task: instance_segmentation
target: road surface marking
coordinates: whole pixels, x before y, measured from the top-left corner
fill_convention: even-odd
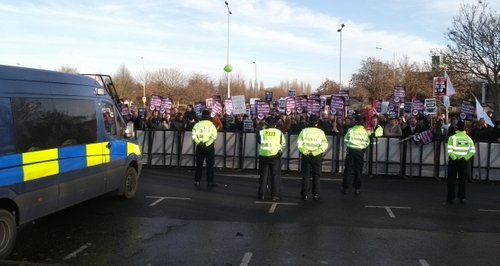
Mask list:
[[[479,209],[479,211],[488,212],[499,212],[500,214],[500,210],[493,210],[483,209]]]
[[[381,208],[385,209],[390,217],[391,218],[395,218],[395,216],[393,212],[392,213],[392,209],[411,209],[411,207],[407,207],[391,206],[373,206],[365,205],[366,208]]]
[[[420,259],[419,262],[421,266],[430,266],[428,262],[424,259]]]
[[[249,263],[253,254],[250,252],[246,252],[244,255],[243,259],[242,257],[242,262],[241,262],[240,266],[248,266]]]
[[[268,212],[269,213],[274,213],[275,210],[277,206],[277,203],[273,203],[272,205],[271,203],[271,206]]]
[[[76,250],[69,254],[65,257],[64,256],[64,260],[66,260],[76,257],[78,253],[82,252],[83,251],[89,247],[89,246],[93,244],[90,243],[87,243],[85,244]]]
[[[270,208],[268,212],[269,213],[274,213],[278,205],[289,205],[293,206],[298,205],[298,203],[294,203],[280,202],[273,202],[259,201],[254,202],[257,204],[271,204]]]
[[[169,200],[191,200],[191,198],[183,197],[170,197],[152,196],[146,196],[146,198],[156,198],[157,200],[148,206],[154,206],[160,202],[166,199]]]

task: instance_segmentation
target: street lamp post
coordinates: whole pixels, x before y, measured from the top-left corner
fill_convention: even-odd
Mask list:
[[[229,64],[229,25],[229,20],[230,16],[232,13],[229,8],[229,4],[228,1],[225,1],[225,4],[227,8],[227,64],[225,68],[225,70],[227,73],[227,96],[229,100],[231,94],[230,89],[230,73],[232,69]]]
[[[254,84],[255,84],[254,91],[254,95],[253,95],[255,99],[257,92],[258,88],[257,73],[257,64],[254,60],[253,64],[255,65],[255,73],[254,71],[255,75]]]
[[[340,47],[339,64],[339,92],[340,92],[342,85],[342,31],[345,26],[345,24],[341,24],[341,27],[336,31],[340,33]]]
[[[143,95],[142,100],[143,104],[143,108],[145,108],[146,102],[147,101],[146,96],[146,74],[145,70],[144,57],[141,57],[142,62],[143,66],[144,79],[143,88]]]

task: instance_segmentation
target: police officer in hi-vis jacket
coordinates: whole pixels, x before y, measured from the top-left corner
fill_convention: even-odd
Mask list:
[[[271,192],[272,201],[280,201],[280,184],[281,162],[281,155],[286,143],[285,137],[281,130],[276,128],[277,120],[272,116],[268,116],[265,121],[265,128],[259,131],[258,138],[258,143],[260,144],[259,151],[259,175],[260,173],[258,196],[259,200],[264,200],[267,187],[268,179],[270,176]]]
[[[448,187],[447,199],[447,203],[452,203],[457,195],[461,203],[464,203],[466,196],[466,182],[469,178],[471,173],[470,169],[471,159],[475,153],[475,146],[473,140],[465,133],[465,125],[463,121],[459,121],[456,126],[456,133],[448,138],[448,144],[447,149],[449,158],[447,183]],[[458,176],[458,195],[455,194],[455,187]]]
[[[351,177],[353,177],[353,186],[355,190],[355,196],[360,194],[361,181],[361,177],[363,168],[364,157],[364,153],[369,144],[369,136],[366,130],[363,125],[363,119],[361,115],[357,114],[354,116],[355,121],[355,125],[351,128],[348,131],[344,137],[344,142],[347,148],[347,152],[345,160],[344,178],[343,178],[341,194],[346,194],[348,188],[349,188]]]
[[[216,140],[217,136],[217,129],[211,121],[210,111],[204,110],[202,113],[201,121],[197,122],[193,127],[192,132],[192,137],[196,147],[196,167],[194,179],[195,179],[195,187],[199,188],[202,175],[203,164],[206,160],[206,172],[208,187],[216,187],[217,185],[214,181],[214,144]]]
[[[301,195],[303,200],[308,200],[310,189],[310,179],[312,175],[312,194],[315,201],[319,201],[319,192],[320,180],[322,169],[322,161],[324,153],[328,147],[328,143],[324,131],[318,128],[318,117],[315,115],[311,115],[308,122],[308,126],[300,131],[297,142],[298,149],[301,155],[301,164],[302,182]]]

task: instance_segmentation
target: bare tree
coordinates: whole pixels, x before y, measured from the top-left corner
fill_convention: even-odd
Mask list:
[[[288,95],[288,90],[279,86],[276,86],[271,88],[267,88],[264,90],[262,90],[261,94],[257,96],[260,97],[262,100],[265,96],[265,92],[268,91],[272,92],[273,94],[273,99],[275,100],[281,97],[284,97]]]
[[[304,82],[296,80],[291,80],[293,81],[286,80],[288,81],[282,81],[281,80],[280,85],[272,87],[273,88],[268,88],[265,90],[272,91],[273,91],[273,96],[275,93],[277,97],[282,96],[287,96],[289,90],[295,90],[297,95],[307,95],[311,94],[312,91],[311,86],[309,83],[305,84]],[[262,83],[260,88],[264,88]]]
[[[55,71],[70,73],[75,74],[79,73],[78,69],[75,67],[67,65],[63,65],[57,70]]]
[[[494,110],[497,115],[500,114],[500,91],[499,78],[500,68],[500,16],[498,12],[489,8],[486,0],[484,0],[474,4],[463,4],[460,9],[458,15],[453,18],[452,28],[446,32],[446,36],[452,42],[446,46],[446,48],[437,52],[445,57],[449,70],[453,71],[462,76],[469,75],[473,78],[482,80],[488,84],[493,101]]]
[[[247,97],[249,97],[251,92],[250,90],[247,90],[247,88],[244,80],[246,80],[238,73],[234,74],[233,74],[231,78],[231,95],[244,95]]]
[[[257,97],[260,97],[258,96],[262,94],[263,95],[264,95],[263,93],[265,90],[265,86],[263,81],[261,81],[263,80],[259,81],[259,86],[257,88]]]
[[[179,96],[175,99],[182,103],[186,102],[187,103],[191,103],[199,101],[203,101],[207,98],[212,97],[215,93],[215,89],[214,82],[206,75],[196,73],[191,75],[188,80],[186,89],[175,94]]]
[[[358,73],[352,75],[352,84],[355,90],[364,90],[372,97],[380,99],[388,99],[391,93],[394,86],[393,81],[394,83],[393,75],[394,73],[391,65],[384,63],[381,61],[371,57],[361,62],[361,67]]]
[[[246,97],[250,97],[251,91],[247,89],[244,79],[239,73],[232,73],[230,77],[230,92],[231,96],[236,95],[245,95]],[[215,92],[216,95],[220,95],[223,98],[227,98],[227,76],[228,75],[224,74],[219,79],[218,85]]]
[[[131,72],[125,65],[121,65],[118,70],[112,78],[119,97],[125,99],[131,99],[137,103],[141,102],[142,94],[142,85],[137,83],[132,76]]]
[[[326,79],[318,88],[315,92],[321,95],[330,95],[335,94],[339,92],[340,88],[339,84],[334,81]]]
[[[308,83],[303,85],[304,89],[307,93],[307,94],[311,94],[312,90],[312,88],[311,84]]]
[[[148,95],[157,95],[165,97],[168,97],[179,100],[182,96],[182,91],[186,86],[186,78],[184,74],[179,70],[175,69],[160,69],[148,75],[147,76],[147,91]]]
[[[440,75],[432,73],[430,67],[424,65],[420,65],[415,62],[411,62],[407,56],[403,56],[398,62],[398,67],[397,71],[399,79],[397,85],[404,86],[406,90],[407,100],[412,97],[423,98],[428,98],[433,96],[432,87],[433,77]]]

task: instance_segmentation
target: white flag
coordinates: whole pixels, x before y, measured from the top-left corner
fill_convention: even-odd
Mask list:
[[[477,118],[478,120],[482,118],[484,119],[486,124],[491,125],[489,126],[494,127],[494,125],[491,119],[484,110],[484,109],[480,103],[477,99],[478,98],[475,98],[476,102],[476,112]]]
[[[451,97],[452,95],[456,94],[456,92],[452,84],[451,80],[448,75],[446,71],[445,71],[444,75],[447,79],[447,96]]]
[[[450,107],[450,103],[449,96],[445,95],[442,97],[444,106],[448,108]]]

